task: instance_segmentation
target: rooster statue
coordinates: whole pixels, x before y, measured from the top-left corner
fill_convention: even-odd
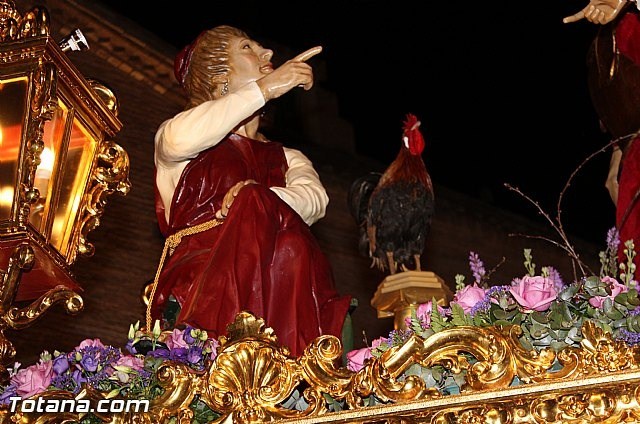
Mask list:
[[[386,273],[395,274],[398,270],[407,271],[412,270],[421,271],[421,257],[430,228],[434,211],[434,194],[431,179],[421,156],[425,145],[423,136],[419,128],[421,123],[414,114],[408,114],[403,126],[402,143],[397,157],[382,174],[372,172],[353,181],[348,194],[348,205],[350,212],[360,227],[360,236],[359,247],[362,254],[371,258],[373,266]]]

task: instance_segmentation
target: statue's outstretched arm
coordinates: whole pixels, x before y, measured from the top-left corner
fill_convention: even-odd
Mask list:
[[[575,22],[582,19],[586,19],[591,22],[597,24],[605,24],[611,22],[620,12],[628,2],[628,0],[590,0],[587,6],[575,14],[564,18],[562,22],[567,23]]]

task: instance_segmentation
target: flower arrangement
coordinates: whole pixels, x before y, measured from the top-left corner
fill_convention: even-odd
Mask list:
[[[569,346],[578,346],[583,338],[581,332],[583,323],[588,320],[617,339],[631,345],[640,344],[640,301],[635,274],[635,249],[632,242],[625,243],[626,262],[618,264],[617,253],[619,242],[616,230],[608,233],[607,249],[600,254],[601,269],[599,275],[582,276],[567,284],[552,266],[542,267],[538,273],[530,250],[524,250],[524,274],[505,285],[492,284],[490,276],[478,254],[471,251],[468,258],[473,281],[467,284],[463,275],[456,276],[456,292],[448,307],[439,306],[434,300],[420,305],[407,323],[407,331],[392,331],[388,337],[377,338],[367,347],[348,352],[346,368],[356,373],[362,369],[370,358],[378,357],[393,347],[400,347],[414,334],[426,339],[441,331],[458,326],[482,326],[519,325],[522,330],[519,341],[526,350],[552,349],[557,352]],[[102,393],[106,398],[153,399],[164,393],[157,379],[157,370],[166,360],[181,363],[198,372],[208,369],[217,356],[219,341],[208,337],[205,331],[190,327],[161,332],[158,322],[150,335],[141,331],[138,323],[131,326],[124,350],[105,345],[98,339],[86,339],[70,352],[43,352],[38,363],[24,368],[17,364],[10,370],[11,380],[0,394],[0,404],[8,405],[12,397],[28,398],[50,390],[62,390],[76,394],[86,385]],[[428,387],[436,388],[441,394],[458,394],[465,383],[464,372],[456,374],[440,365],[426,368],[415,362],[398,379],[413,375],[422,378]],[[196,397],[190,406],[193,413],[192,423],[208,423],[220,416]],[[282,407],[304,411],[308,406],[302,393],[296,390]],[[330,411],[341,411],[345,400],[337,401],[325,395]],[[100,423],[98,417],[89,414],[81,419],[82,424]],[[375,395],[370,395],[367,405],[382,403]]]
[[[527,351],[551,349],[557,353],[567,347],[579,347],[583,338],[582,331],[583,323],[589,321],[616,339],[632,346],[640,344],[640,299],[638,293],[638,282],[635,277],[637,259],[633,240],[625,241],[622,251],[625,260],[619,261],[620,239],[616,227],[608,230],[605,250],[599,253],[600,271],[596,275],[580,258],[565,232],[561,221],[563,197],[581,168],[594,157],[616,144],[621,139],[615,139],[586,158],[571,174],[559,195],[555,217],[551,217],[536,201],[517,188],[508,184],[504,186],[527,200],[548,223],[558,236],[559,241],[545,236],[517,235],[544,240],[564,251],[582,273],[582,277],[574,277],[574,281],[567,284],[553,266],[543,267],[537,272],[530,249],[524,249],[525,274],[506,285],[490,284],[490,276],[478,254],[472,251],[469,255],[469,265],[474,281],[470,284],[465,284],[465,275],[456,275],[456,291],[448,307],[433,307],[436,303],[435,299],[419,306],[407,323],[407,331],[392,331],[389,336],[375,339],[370,346],[347,353],[348,368],[354,372],[362,369],[369,357],[379,357],[390,348],[402,346],[413,333],[425,339],[448,328],[463,326],[481,326],[519,325],[522,330],[519,341]],[[404,375],[419,374],[432,387],[437,387],[445,394],[458,392],[464,383],[464,374],[452,375],[442,368],[424,369],[415,364]]]
[[[640,344],[640,298],[638,294],[638,283],[635,279],[635,248],[632,241],[626,241],[624,252],[627,260],[617,265],[617,256],[619,241],[616,229],[610,229],[607,238],[607,249],[599,254],[601,266],[599,275],[584,276],[569,284],[565,283],[558,272],[551,266],[543,267],[538,273],[530,250],[525,248],[524,255],[525,274],[506,285],[490,285],[489,276],[478,254],[470,251],[469,262],[474,282],[466,284],[464,275],[456,275],[456,291],[448,307],[433,307],[435,300],[419,305],[416,312],[408,321],[406,331],[392,331],[389,336],[374,340],[370,346],[349,352],[347,356],[349,369],[356,372],[363,367],[369,357],[378,357],[392,347],[401,346],[409,336],[414,333],[425,339],[438,332],[457,326],[481,326],[520,325],[522,332],[519,340],[525,350],[553,349],[556,353],[569,346],[578,347],[582,339],[581,329],[585,320],[589,320],[616,339],[623,341],[630,346]],[[456,393],[463,382],[457,381],[442,368],[428,370],[414,369],[409,373],[418,373],[435,387],[439,386],[447,393]]]
[[[160,332],[159,321],[155,326],[151,335],[141,332],[139,322],[130,327],[127,343],[124,350],[103,344],[99,339],[86,339],[70,352],[43,352],[36,364],[23,368],[18,362],[10,370],[10,382],[0,393],[0,405],[9,405],[12,397],[28,398],[50,390],[62,390],[77,394],[85,384],[102,393],[106,393],[106,398],[145,399],[150,400],[162,394],[163,389],[159,386],[156,371],[163,362],[170,361],[184,364],[197,371],[202,371],[216,358],[219,342],[215,339],[209,338],[205,331],[190,327],[176,328],[171,331]],[[218,416],[203,403],[196,400],[191,405],[194,415],[193,423],[204,423],[212,420]],[[84,424],[102,422],[89,413],[80,423]]]
[[[553,266],[537,268],[530,249],[524,249],[524,274],[505,284],[495,284],[477,252],[469,252],[469,265],[473,280],[468,284],[464,275],[456,275],[455,295],[447,307],[437,305],[435,299],[420,305],[406,323],[407,330],[391,332],[388,336],[375,339],[370,346],[348,352],[346,368],[355,373],[361,371],[371,359],[380,357],[391,348],[402,347],[414,334],[425,340],[439,332],[456,327],[520,326],[519,341],[526,351],[552,350],[557,353],[568,347],[579,347],[583,339],[583,324],[588,321],[617,340],[632,346],[640,345],[640,300],[635,272],[636,251],[633,241],[625,242],[623,250],[625,261],[618,261],[620,241],[615,227],[608,232],[606,249],[600,253],[600,271],[596,275],[583,263],[569,242],[560,222],[560,205],[564,189],[560,196],[556,221],[552,220],[537,204],[517,189],[509,187],[534,204],[560,236],[560,242],[539,236],[564,250],[583,273],[568,284]],[[198,372],[208,369],[217,356],[218,341],[209,337],[204,330],[188,327],[161,332],[157,321],[150,336],[139,329],[139,323],[131,326],[125,351],[103,344],[99,339],[86,339],[70,353],[44,351],[38,363],[22,369],[19,363],[9,370],[11,377],[8,385],[0,389],[0,405],[7,405],[12,397],[28,398],[50,390],[63,390],[76,394],[86,385],[106,394],[106,398],[153,399],[164,393],[157,379],[157,370],[166,360],[181,363]],[[428,369],[414,362],[397,380],[405,380],[411,376],[419,376],[429,388],[435,388],[442,394],[457,394],[465,383],[464,370],[457,374],[439,364]],[[210,422],[221,417],[196,397],[190,405],[193,424]],[[305,412],[310,406],[299,386],[280,406]],[[345,406],[345,400],[335,400],[325,392],[324,397],[330,411],[341,411]],[[372,393],[364,406],[384,403]],[[81,419],[82,424],[102,422],[90,414]],[[512,384],[519,384],[516,376]],[[469,356],[469,364],[475,359]]]

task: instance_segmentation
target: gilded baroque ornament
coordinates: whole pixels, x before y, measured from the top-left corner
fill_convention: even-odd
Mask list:
[[[2,111],[0,118],[0,135],[2,139],[2,190],[8,200],[0,206],[0,262],[8,265],[7,269],[0,272],[0,382],[5,383],[8,377],[7,368],[15,355],[15,349],[3,334],[6,329],[20,330],[31,325],[56,304],[61,304],[69,314],[76,314],[83,309],[83,300],[78,293],[80,287],[69,270],[79,254],[89,256],[93,253],[93,246],[87,242],[87,233],[98,226],[106,204],[106,195],[113,193],[127,194],[129,190],[129,160],[126,151],[112,141],[123,125],[117,118],[117,99],[109,89],[100,83],[86,79],[68,58],[64,49],[50,37],[48,10],[39,6],[23,14],[17,11],[14,0],[0,0],[0,60],[2,67],[0,78]]]
[[[49,34],[49,18],[46,9],[42,8],[36,8],[22,15],[17,10],[15,6],[15,2],[11,0],[2,0],[0,3],[0,41],[15,41],[23,38]]]
[[[291,357],[288,350],[278,344],[277,335],[258,318],[244,311],[228,328],[228,336],[221,339],[217,356],[203,372],[197,372],[182,364],[166,362],[157,371],[164,392],[150,402],[149,412],[142,413],[101,414],[99,418],[111,423],[192,423],[193,412],[189,407],[197,398],[220,415],[216,422],[254,423],[273,422],[327,423],[350,422],[373,423],[589,423],[640,422],[639,392],[640,382],[636,350],[614,340],[590,322],[583,325],[584,339],[580,348],[569,347],[561,351],[557,359],[549,352],[525,352],[518,343],[516,327],[463,327],[446,329],[425,340],[414,335],[402,347],[390,349],[378,358],[370,358],[359,372],[352,372],[341,365],[342,348],[337,338],[330,336],[318,337],[299,358]],[[435,388],[429,388],[420,377],[406,372],[415,365],[423,367],[442,366],[450,372],[463,375],[465,383],[458,394],[444,394]],[[1,423],[48,423],[71,422],[82,419],[85,414],[63,414],[47,415],[5,411]],[[106,398],[106,394],[85,388],[73,398],[96,402]],[[71,396],[68,392],[47,391],[33,398],[60,399]],[[285,407],[290,397],[300,395],[305,401],[302,408]],[[342,403],[340,411],[332,407],[332,402]],[[368,404],[371,397],[377,400],[375,405]]]

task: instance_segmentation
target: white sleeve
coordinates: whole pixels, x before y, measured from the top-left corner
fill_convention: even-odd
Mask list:
[[[155,136],[155,159],[156,165],[162,165],[167,168],[178,166],[178,163],[195,158],[199,152],[215,145],[219,142],[243,120],[251,115],[265,104],[265,100],[256,82],[252,82],[219,99],[208,101],[180,113],[161,124]]]
[[[325,215],[329,199],[325,189],[321,182],[319,177],[310,160],[301,152],[297,150],[284,147],[285,156],[288,164],[288,169],[285,175],[286,183],[286,187],[271,187],[271,190],[296,211],[308,225],[312,225]]]

